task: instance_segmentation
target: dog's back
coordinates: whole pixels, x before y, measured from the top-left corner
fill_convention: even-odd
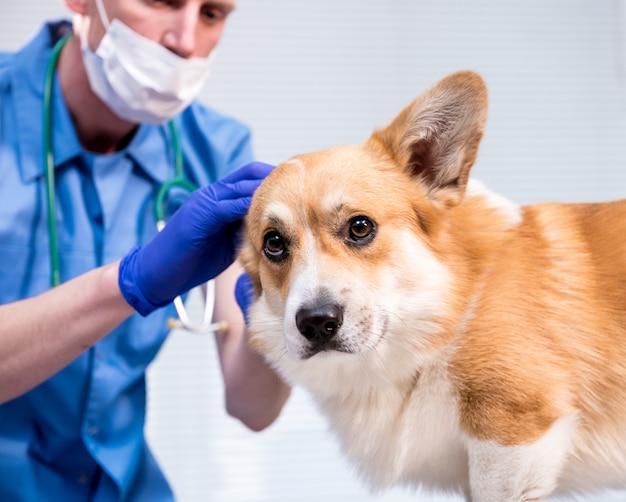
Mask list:
[[[442,80],[408,106],[388,127],[374,133],[367,143],[299,156],[278,167],[257,190],[246,221],[246,236],[241,257],[260,295],[251,312],[251,342],[289,382],[309,388],[340,440],[344,450],[372,486],[380,487],[399,482],[459,491],[475,501],[535,500],[553,493],[616,486],[626,481],[626,201],[583,205],[542,204],[520,208],[468,180],[486,118],[486,91],[480,77],[466,71]]]
[[[458,391],[462,429],[475,439],[493,441],[501,445],[530,445],[537,442],[563,417],[572,418],[563,429],[561,488],[591,489],[623,483],[626,478],[626,312],[626,200],[599,204],[540,204],[522,208],[520,222],[491,248],[480,275],[470,275],[468,287],[472,300],[457,338],[457,349],[450,360],[450,372]],[[554,457],[560,453],[555,441],[539,456]]]

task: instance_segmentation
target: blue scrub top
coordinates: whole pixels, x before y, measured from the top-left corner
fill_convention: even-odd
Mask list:
[[[0,501],[107,501],[120,500],[157,502],[174,498],[146,443],[143,433],[146,401],[145,372],[166,337],[165,319],[174,314],[170,306],[143,318],[136,314],[50,379],[24,395],[0,406]],[[57,204],[56,210],[62,282],[121,257],[133,246],[143,244],[156,232],[152,208],[156,189],[175,174],[172,147],[167,126],[140,126],[126,149],[111,155],[95,155],[82,150],[57,81],[53,93],[54,148]],[[42,160],[42,95],[45,67],[54,43],[69,27],[67,22],[46,24],[28,44],[15,54],[0,53],[0,304],[39,294],[49,288],[50,275],[45,188]],[[198,185],[208,184],[252,160],[250,131],[240,123],[195,103],[175,119],[181,137],[186,177]]]

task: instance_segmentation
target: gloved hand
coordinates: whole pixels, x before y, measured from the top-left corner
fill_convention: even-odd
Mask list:
[[[247,326],[249,322],[248,313],[250,306],[254,300],[254,292],[251,280],[247,273],[242,273],[237,280],[235,288],[235,297],[244,317]]]
[[[252,162],[219,181],[195,190],[170,219],[161,232],[143,247],[134,247],[120,262],[118,283],[124,297],[140,314],[145,315],[171,302],[177,296],[217,276],[234,262],[236,250],[236,239],[242,223],[242,219],[249,207],[253,192],[274,167],[260,162]]]

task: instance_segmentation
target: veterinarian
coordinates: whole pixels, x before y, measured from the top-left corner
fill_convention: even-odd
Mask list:
[[[249,196],[271,168],[252,161],[250,133],[242,124],[193,101],[207,77],[212,56],[235,0],[185,0],[175,1],[129,0],[64,0],[75,20],[47,23],[19,52],[0,56],[0,396],[0,501],[167,501],[174,497],[144,439],[146,369],[167,336],[166,319],[172,316],[171,299],[195,285],[216,276],[216,316],[229,322],[229,331],[216,335],[229,413],[258,431],[275,420],[290,391],[246,344],[243,317],[233,294],[240,271],[233,263],[237,228],[249,202]],[[155,195],[167,180],[183,178],[198,188],[185,202],[175,194],[167,204],[171,218],[158,235],[154,217]]]

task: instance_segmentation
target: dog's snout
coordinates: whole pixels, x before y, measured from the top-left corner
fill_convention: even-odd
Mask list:
[[[343,321],[343,311],[342,307],[334,303],[329,303],[318,305],[308,308],[301,308],[296,315],[296,324],[299,331],[307,340],[316,343],[322,343],[327,341],[336,335]]]

